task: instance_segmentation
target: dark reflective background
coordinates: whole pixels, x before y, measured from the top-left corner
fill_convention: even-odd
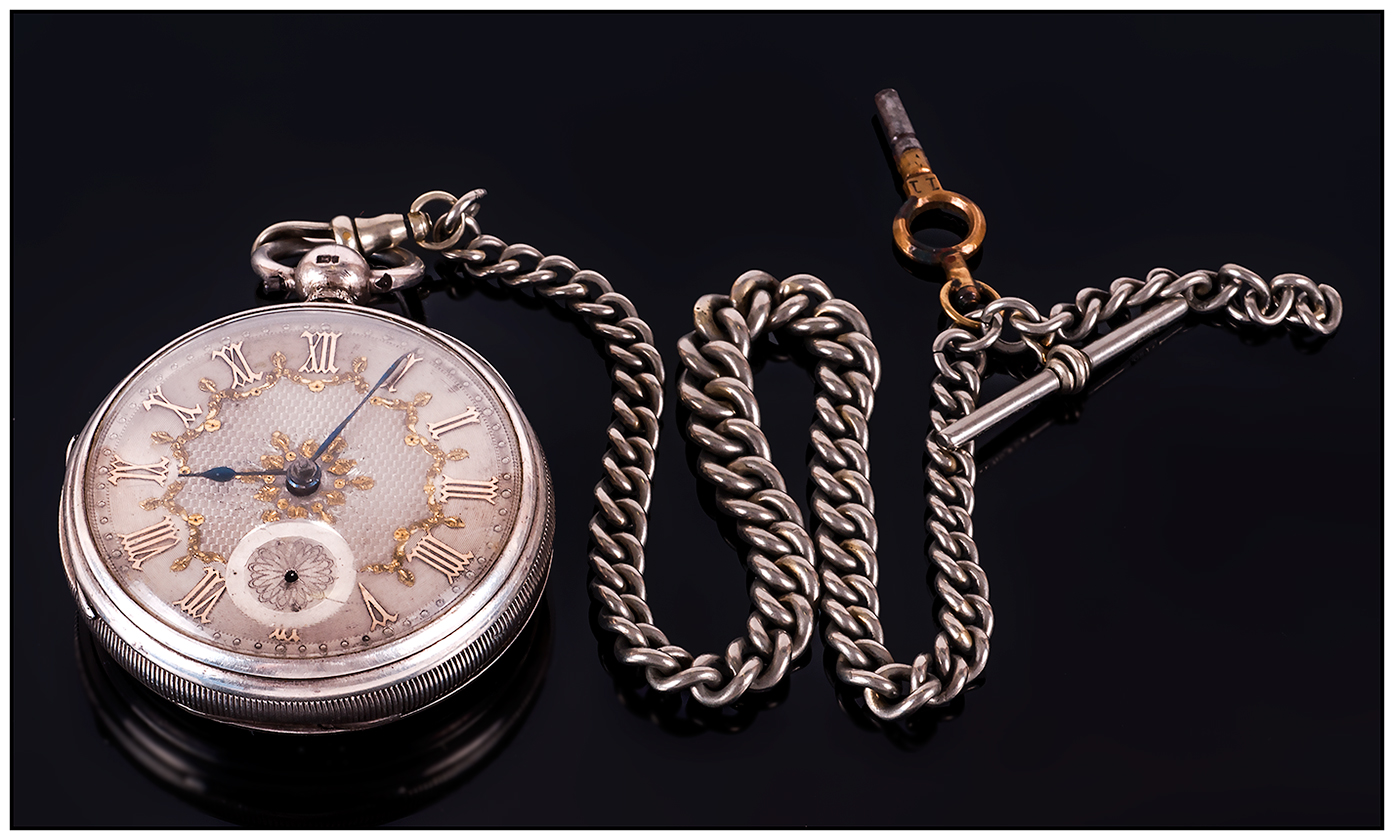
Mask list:
[[[544,603],[507,652],[484,675],[444,701],[390,727],[311,738],[233,728],[188,713],[155,695],[121,669],[81,622],[74,637],[81,673],[102,736],[161,788],[215,816],[247,826],[324,828],[375,825],[412,813],[453,790],[483,768],[522,725],[542,685],[551,644],[550,613]]]
[[[11,824],[184,826],[267,821],[261,796],[344,798],[344,821],[404,825],[1378,825],[1382,819],[1381,17],[1369,15],[956,16],[123,16],[19,14],[13,17]],[[1041,307],[1161,264],[1180,271],[1238,262],[1266,276],[1296,271],[1337,287],[1347,307],[1340,333],[1323,347],[1195,325],[1085,400],[1047,406],[983,452],[1007,453],[981,474],[975,525],[998,619],[985,683],[948,709],[887,732],[871,726],[830,687],[820,645],[785,685],[734,711],[715,715],[646,691],[592,632],[584,553],[610,397],[604,367],[575,325],[504,295],[430,295],[425,318],[482,351],[511,383],[546,448],[556,482],[559,533],[548,597],[553,641],[540,691],[511,714],[484,758],[428,794],[362,807],[362,790],[381,792],[412,754],[347,756],[362,773],[327,783],[308,762],[288,763],[277,792],[191,796],[141,766],[85,689],[54,531],[65,445],[111,387],[150,353],[191,327],[258,303],[247,258],[253,236],[273,221],[402,211],[419,192],[486,187],[483,230],[603,272],[651,323],[671,374],[698,295],[725,291],[746,268],[819,275],[868,315],[886,368],[872,426],[884,620],[890,650],[906,660],[934,638],[923,544],[922,462],[938,285],[909,276],[891,253],[889,223],[902,198],[873,123],[873,94],[897,87],[944,185],[977,201],[990,223],[979,278]],[[657,621],[674,641],[694,651],[721,650],[746,618],[745,576],[688,469],[670,394],[655,490],[648,582]],[[758,378],[768,434],[795,498],[802,499],[811,385],[798,365],[769,361]],[[222,760],[235,770],[259,759],[243,737],[242,752]]]

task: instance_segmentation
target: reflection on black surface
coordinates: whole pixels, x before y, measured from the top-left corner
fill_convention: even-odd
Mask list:
[[[550,610],[545,598],[516,641],[483,675],[437,705],[397,722],[365,731],[318,735],[293,735],[246,730],[197,717],[158,697],[125,673],[104,651],[80,619],[75,640],[80,671],[101,734],[132,763],[163,788],[214,817],[247,826],[338,827],[375,825],[409,815],[453,790],[483,768],[521,726],[540,691],[550,657],[552,637]]]

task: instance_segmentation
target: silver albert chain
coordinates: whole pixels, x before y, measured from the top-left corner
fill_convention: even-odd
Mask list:
[[[1293,273],[1266,280],[1236,265],[1179,274],[1158,267],[1141,280],[1119,277],[1107,289],[1085,288],[1044,315],[1022,298],[1004,297],[972,278],[966,263],[982,244],[986,223],[976,204],[940,187],[894,90],[878,93],[875,101],[908,197],[892,224],[895,241],[910,260],[944,268],[941,302],[953,323],[934,340],[933,429],[927,439],[927,516],[939,631],[931,650],[900,663],[886,646],[879,618],[877,532],[869,473],[868,426],[880,377],[880,360],[864,315],[815,276],[797,275],[780,281],[761,271],[746,272],[726,295],[704,295],[694,307],[694,331],[681,339],[678,396],[691,414],[685,432],[699,449],[698,470],[714,488],[716,505],[735,520],[753,582],[748,591],[752,609],[743,632],[718,653],[692,654],[661,632],[648,605],[644,576],[651,490],[663,403],[664,369],[649,327],[603,276],[559,257],[482,233],[476,218],[482,189],[458,198],[439,191],[421,196],[407,216],[341,223],[332,234],[366,253],[382,254],[412,239],[437,251],[469,277],[532,290],[577,316],[603,344],[615,388],[591,530],[592,597],[599,605],[598,625],[615,635],[616,660],[640,668],[650,686],[659,691],[687,690],[701,704],[717,708],[779,683],[811,642],[818,614],[825,619],[824,641],[836,654],[836,678],[862,692],[868,711],[891,721],[954,700],[987,664],[993,625],[988,583],[973,536],[976,435],[1054,392],[1080,393],[1094,370],[1150,339],[1190,312],[1227,314],[1234,323],[1262,327],[1299,326],[1326,337],[1341,320],[1341,298],[1334,289]],[[810,429],[811,535],[771,456],[753,387],[751,345],[767,334],[814,357],[816,423]],[[987,405],[977,405],[989,351],[1032,354],[1040,372]],[[915,217],[932,210],[950,211],[969,226],[964,240],[948,248],[926,248],[915,241],[910,228]],[[405,285],[391,274],[421,275],[408,255],[393,253],[390,267],[369,280],[379,293]],[[257,265],[270,288],[309,282],[292,277],[263,251]],[[259,248],[283,235],[324,235],[328,228],[307,231],[291,223],[258,239]],[[420,208],[432,201],[447,201],[451,209],[434,222]]]
[[[911,260],[943,267],[946,277],[940,300],[953,323],[934,341],[933,430],[927,439],[927,517],[939,630],[932,649],[903,664],[886,647],[879,616],[877,534],[869,472],[868,425],[880,376],[880,360],[863,313],[815,277],[800,274],[780,282],[764,272],[750,271],[736,281],[729,295],[705,295],[694,307],[694,332],[680,340],[679,397],[691,413],[686,432],[702,451],[697,468],[714,489],[718,506],[737,521],[753,583],[747,631],[720,654],[691,655],[659,631],[644,600],[643,552],[658,402],[654,391],[641,413],[630,401],[619,402],[597,497],[601,512],[592,520],[594,587],[603,625],[615,633],[618,660],[643,667],[648,682],[659,691],[686,688],[703,705],[719,706],[780,681],[811,640],[816,606],[824,619],[824,641],[836,654],[836,677],[849,688],[861,689],[870,714],[891,721],[953,700],[987,665],[993,625],[988,583],[973,536],[976,435],[1054,392],[1079,393],[1095,370],[1160,333],[1188,312],[1225,312],[1234,323],[1268,328],[1289,324],[1326,337],[1341,322],[1341,298],[1334,289],[1293,273],[1266,280],[1236,265],[1181,275],[1158,267],[1141,280],[1119,277],[1107,289],[1085,288],[1044,316],[1023,298],[1004,297],[972,278],[966,263],[982,244],[986,224],[980,208],[961,195],[941,189],[894,90],[876,95],[878,110],[908,198],[893,222],[893,238]],[[800,344],[814,360],[816,421],[810,431],[811,537],[771,455],[763,433],[749,359],[752,343],[771,333],[785,346]],[[996,400],[977,406],[990,350],[1033,355],[1040,371]],[[968,224],[968,234],[955,246],[928,249],[915,242],[910,225],[922,212],[947,211]],[[626,397],[639,397],[640,389],[622,387]]]

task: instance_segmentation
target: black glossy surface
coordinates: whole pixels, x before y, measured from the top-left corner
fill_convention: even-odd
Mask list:
[[[671,375],[693,302],[752,268],[819,275],[868,315],[886,367],[872,428],[887,643],[903,659],[931,643],[933,623],[923,555],[921,460],[939,286],[910,277],[892,255],[888,224],[901,199],[873,122],[873,94],[897,87],[944,184],[978,202],[990,223],[979,278],[1043,308],[1117,276],[1241,263],[1267,277],[1294,270],[1339,288],[1347,308],[1340,334],[1314,354],[1282,335],[1258,344],[1205,324],[1176,337],[1084,403],[1077,423],[1052,426],[981,475],[975,525],[998,619],[986,681],[947,719],[889,738],[842,712],[824,673],[821,646],[760,713],[713,724],[622,704],[633,693],[607,673],[587,610],[585,536],[610,400],[604,368],[576,328],[553,316],[482,294],[426,300],[428,320],[483,352],[510,382],[544,442],[556,483],[559,528],[548,598],[554,639],[541,694],[503,746],[438,797],[382,816],[399,825],[1376,825],[1382,823],[1382,19],[1379,15],[947,16],[12,16],[11,820],[13,825],[220,825],[230,806],[182,798],[133,766],[103,733],[83,688],[54,527],[65,445],[112,386],[150,353],[189,328],[256,303],[246,253],[254,235],[273,221],[401,211],[423,190],[485,187],[484,230],[603,272],[652,325]],[[656,618],[673,640],[695,651],[718,650],[739,631],[747,611],[741,567],[702,508],[673,419],[671,390],[654,499],[649,581]],[[770,363],[757,382],[775,455],[801,502],[811,387],[799,367]],[[244,809],[262,814],[274,797],[329,796],[265,744],[239,760],[269,763],[268,783]],[[379,754],[344,749],[362,771],[339,795],[383,781]]]

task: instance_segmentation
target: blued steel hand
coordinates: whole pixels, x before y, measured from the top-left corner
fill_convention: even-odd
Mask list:
[[[237,477],[250,476],[277,476],[286,474],[286,470],[254,471],[236,471],[230,467],[220,466],[198,473],[187,474],[183,477],[198,477],[207,478],[219,482],[227,482]]]
[[[306,461],[296,460],[287,465],[286,489],[294,496],[307,496],[317,491],[321,483],[322,471],[317,460],[329,447],[363,406],[367,404],[374,394],[389,378],[410,354],[410,352],[399,357],[387,370],[353,410],[325,439],[314,453]]]
[[[388,379],[411,353],[409,352],[399,357],[387,370],[353,410],[330,434],[310,458],[311,462],[317,460],[327,449],[332,441],[336,439],[361,408],[370,400],[372,396]]]

